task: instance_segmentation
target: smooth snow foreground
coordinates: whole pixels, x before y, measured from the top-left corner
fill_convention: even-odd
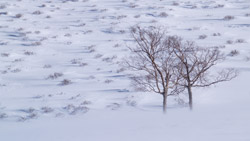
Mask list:
[[[170,1],[148,0],[47,0],[0,0],[0,141],[127,141],[250,141],[250,135],[250,33],[250,0],[184,0]],[[137,24],[144,26],[163,26],[167,28],[169,35],[178,35],[188,40],[196,41],[199,45],[207,47],[213,46],[218,48],[227,55],[227,61],[217,65],[216,69],[233,67],[239,71],[239,76],[231,81],[223,83],[204,89],[194,89],[194,110],[190,111],[186,106],[187,98],[185,94],[169,98],[167,114],[162,114],[162,96],[152,93],[135,92],[132,88],[128,76],[129,72],[123,69],[119,64],[122,58],[129,55],[127,47],[133,44],[129,35],[129,27]]]

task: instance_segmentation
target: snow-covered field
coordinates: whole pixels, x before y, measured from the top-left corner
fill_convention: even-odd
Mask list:
[[[250,141],[250,4],[250,0],[179,0],[173,1],[159,0],[15,0],[0,0],[0,141],[111,141],[185,141]],[[152,93],[135,92],[131,86],[127,71],[119,65],[123,57],[129,54],[127,47],[132,44],[128,28],[137,24],[144,26],[163,26],[167,28],[169,35],[179,35],[185,39],[195,41],[200,45],[207,47],[216,46],[227,55],[227,60],[216,67],[219,68],[235,67],[239,72],[239,76],[231,81],[223,83],[204,89],[194,89],[194,110],[190,111],[184,103],[180,104],[180,97],[170,97],[167,114],[162,114],[162,96]],[[187,97],[183,96],[182,100],[187,101]]]

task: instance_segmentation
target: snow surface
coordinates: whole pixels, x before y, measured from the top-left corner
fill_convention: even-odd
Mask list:
[[[250,141],[250,136],[250,52],[250,0],[179,0],[173,1],[153,0],[45,0],[0,0],[0,7],[0,141],[97,141],[161,141],[165,140],[176,141]],[[190,112],[186,104],[188,98],[184,95],[180,97],[171,97],[168,102],[168,114],[162,114],[162,96],[152,93],[135,92],[132,88],[128,76],[128,72],[123,70],[119,63],[129,53],[126,46],[132,45],[131,38],[128,31],[130,27],[137,24],[144,26],[163,26],[167,28],[169,35],[178,35],[188,40],[192,40],[205,47],[212,46],[218,47],[227,55],[233,50],[237,50],[240,54],[233,56],[228,55],[227,60],[217,66],[218,69],[232,67],[238,69],[240,73],[236,79],[207,88],[194,90],[194,110]],[[233,20],[225,20],[224,16],[234,16]],[[69,85],[62,85],[63,80],[69,80]],[[199,39],[199,35],[206,35],[206,39]],[[165,12],[168,16],[161,13]]]

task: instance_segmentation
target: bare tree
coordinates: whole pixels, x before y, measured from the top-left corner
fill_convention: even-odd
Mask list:
[[[136,88],[140,90],[147,91],[152,91],[159,94],[163,95],[163,111],[166,112],[167,101],[167,97],[178,93],[182,90],[178,86],[178,81],[180,77],[178,73],[176,65],[177,61],[176,56],[173,51],[173,48],[169,46],[169,39],[164,29],[152,27],[150,28],[142,28],[137,26],[131,28],[131,33],[132,37],[136,43],[136,46],[130,47],[129,48],[132,54],[128,59],[125,59],[126,66],[135,71],[139,71],[132,76],[133,83]]]
[[[216,73],[212,74],[210,71],[216,64],[224,60],[225,56],[216,48],[202,48],[195,45],[194,42],[183,42],[181,38],[179,37],[170,37],[171,39],[171,43],[174,48],[174,53],[177,57],[179,59],[178,72],[181,76],[183,81],[179,81],[179,85],[183,86],[184,87],[188,90],[189,102],[189,106],[192,111],[193,106],[192,89],[194,87],[207,87],[214,84],[225,81],[229,81],[237,76],[237,72],[233,69],[223,69]]]

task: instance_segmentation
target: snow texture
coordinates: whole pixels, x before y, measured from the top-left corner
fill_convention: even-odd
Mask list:
[[[250,35],[250,0],[178,0],[174,1],[162,0],[0,0],[0,141],[7,141],[136,141],[242,141],[250,141],[250,136]],[[133,45],[129,32],[129,28],[137,24],[144,26],[164,26],[167,30],[169,35],[178,35],[187,40],[191,40],[204,47],[217,47],[227,55],[227,61],[217,65],[215,69],[234,67],[239,71],[239,76],[231,81],[207,88],[194,90],[194,110],[190,112],[187,106],[187,95],[183,95],[169,98],[167,114],[162,114],[162,96],[153,93],[135,92],[131,86],[128,74],[131,73],[119,65],[122,59],[130,54],[127,47]]]

